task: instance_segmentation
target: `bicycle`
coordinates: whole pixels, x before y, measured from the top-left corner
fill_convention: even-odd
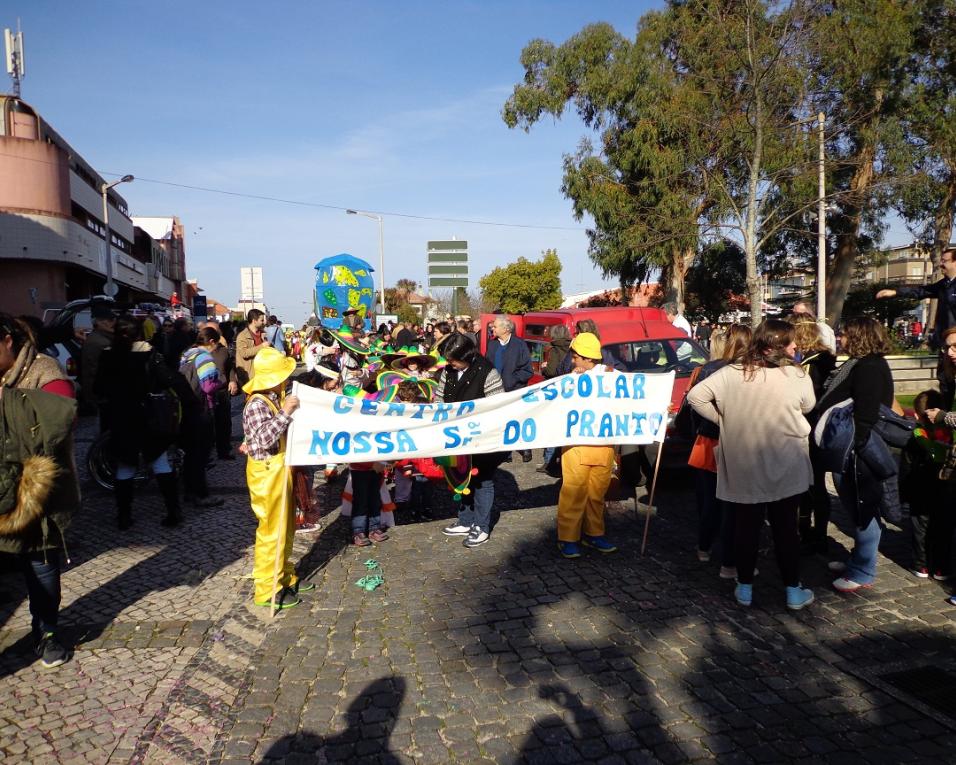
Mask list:
[[[96,438],[88,451],[86,463],[89,477],[102,488],[112,491],[114,488],[115,464],[110,454],[110,433],[107,431]],[[168,451],[170,464],[177,473],[181,474],[184,452],[176,446],[171,446]],[[150,474],[147,468],[140,463],[133,479],[138,484],[143,484],[149,480]]]

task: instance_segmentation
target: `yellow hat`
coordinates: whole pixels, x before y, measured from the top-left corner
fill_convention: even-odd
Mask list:
[[[570,345],[570,350],[575,352],[580,357],[597,361],[602,360],[602,350],[600,341],[597,336],[589,332],[585,332],[577,334]]]
[[[273,347],[269,346],[260,351],[254,358],[253,369],[253,376],[242,388],[248,395],[256,391],[262,391],[272,389],[287,379],[295,369],[296,365],[295,359],[286,356]]]

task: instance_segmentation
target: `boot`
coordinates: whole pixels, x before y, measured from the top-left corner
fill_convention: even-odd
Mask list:
[[[182,519],[182,515],[178,492],[178,482],[176,472],[170,472],[156,475],[156,479],[166,508],[166,515],[161,522],[161,525],[168,527],[173,527],[178,525]]]
[[[126,479],[124,480],[114,480],[114,491],[117,507],[117,525],[120,530],[126,530],[130,528],[133,522],[131,513],[132,509],[133,493],[133,479]]]

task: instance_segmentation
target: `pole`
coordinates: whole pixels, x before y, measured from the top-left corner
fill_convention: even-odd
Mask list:
[[[115,297],[117,291],[113,280],[113,272],[110,241],[110,235],[108,205],[107,193],[109,186],[104,183],[101,188],[103,207],[103,219],[105,230],[106,284],[104,290],[108,297]]]
[[[664,442],[661,440],[658,451],[649,497],[641,548],[641,556],[644,556],[648,537],[650,518],[652,513],[660,463],[663,450]],[[635,496],[635,507],[637,503],[636,494]]]
[[[377,216],[379,225],[379,242],[380,258],[379,267],[380,289],[380,309],[381,313],[385,314],[385,296],[384,292],[385,286],[384,261],[384,224],[382,216]]]
[[[818,175],[818,243],[817,284],[817,319],[826,320],[826,225],[825,216],[826,212],[825,195],[825,137],[824,132],[825,116],[822,111],[817,114],[819,143]]]

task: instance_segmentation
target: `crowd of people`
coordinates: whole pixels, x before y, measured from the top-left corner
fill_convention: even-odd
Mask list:
[[[288,333],[276,317],[252,309],[243,326],[184,318],[160,322],[96,307],[83,355],[80,391],[97,410],[113,456],[116,525],[122,532],[134,524],[135,474],[145,466],[155,476],[166,508],[161,524],[173,528],[187,520],[185,507],[213,507],[224,501],[210,491],[206,475],[214,454],[226,462],[243,453],[251,507],[258,521],[254,558],[254,603],[288,609],[311,584],[298,581],[290,558],[293,533],[317,531],[319,516],[310,471],[284,468],[286,431],[300,402],[287,388],[300,363],[299,383],[347,396],[414,403],[471,401],[523,388],[537,371],[545,377],[610,371],[620,364],[601,344],[600,327],[591,320],[555,327],[539,369],[508,316],[496,315],[485,344],[470,320],[383,324],[366,332],[362,318],[350,311],[339,328],[309,327]],[[813,603],[814,593],[802,585],[801,568],[829,551],[830,475],[853,531],[854,546],[846,560],[827,560],[835,590],[847,593],[871,586],[876,579],[879,542],[887,521],[898,523],[907,504],[912,524],[913,576],[946,581],[952,576],[956,412],[951,411],[956,370],[956,321],[938,323],[934,330],[940,349],[940,390],[927,390],[914,399],[915,416],[907,426],[894,396],[886,327],[870,317],[848,319],[836,334],[802,302],[785,318],[766,319],[759,326],[688,324],[675,305],[664,305],[669,320],[708,348],[711,360],[693,370],[685,402],[693,428],[690,456],[698,507],[697,556],[705,564],[719,552],[719,577],[736,581],[734,596],[741,606],[752,605],[762,529],[768,522],[787,607],[796,610]],[[65,532],[80,500],[71,433],[76,414],[75,389],[56,361],[40,352],[31,322],[0,314],[0,367],[4,448],[0,471],[0,551],[16,554],[27,583],[37,651],[44,666],[58,666],[69,657],[58,637],[59,571],[66,552]],[[489,542],[501,511],[495,500],[495,474],[513,453],[473,454],[450,468],[431,459],[349,464],[342,494],[342,515],[349,517],[351,545],[363,547],[387,542],[396,514],[430,520],[435,484],[446,484],[456,493],[458,514],[441,531],[471,550]],[[561,477],[556,526],[557,549],[563,558],[578,558],[585,547],[602,554],[618,550],[604,532],[605,497],[623,451],[617,446],[576,445],[545,451],[538,471]],[[233,400],[243,403],[241,446],[233,450]],[[344,466],[324,465],[326,479],[346,473]],[[170,454],[182,450],[182,476]],[[888,433],[895,423],[906,439]],[[527,463],[531,451],[514,453]]]

